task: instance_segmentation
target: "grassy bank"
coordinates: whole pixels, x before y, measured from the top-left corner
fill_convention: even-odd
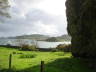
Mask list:
[[[4,72],[8,71],[5,69],[8,69],[8,62],[9,54],[12,53],[13,53],[12,56],[12,68],[14,71],[14,72],[18,71],[19,72],[40,72],[40,63],[42,60],[45,61],[45,72],[93,72],[91,71],[83,64],[82,63],[79,59],[73,58],[72,57],[71,53],[57,52],[42,52],[26,51],[20,51],[16,49],[1,47],[0,48],[0,70],[3,70],[0,72]]]

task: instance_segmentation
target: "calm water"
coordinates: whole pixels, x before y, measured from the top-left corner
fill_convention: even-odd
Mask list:
[[[0,39],[0,45],[5,45],[9,44],[14,46],[18,46],[22,44],[36,45],[37,47],[42,48],[53,48],[60,44],[70,44],[72,42],[48,42],[42,41],[38,41],[27,39]]]

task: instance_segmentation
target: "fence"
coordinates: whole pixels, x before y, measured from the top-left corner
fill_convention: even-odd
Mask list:
[[[9,62],[8,65],[8,70],[11,70],[12,68],[12,61],[13,61],[12,59],[13,55],[11,54],[9,54],[9,58],[7,62]],[[40,72],[44,72],[45,65],[43,60],[42,62],[41,60],[40,68]]]

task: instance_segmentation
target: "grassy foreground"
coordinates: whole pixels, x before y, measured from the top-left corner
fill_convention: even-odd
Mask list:
[[[45,61],[45,72],[93,72],[91,71],[83,64],[82,63],[79,59],[73,58],[72,57],[71,53],[57,52],[42,52],[26,51],[20,51],[16,49],[8,48],[0,47],[0,72],[9,72],[7,71],[8,67],[8,58],[10,53],[15,53],[13,54],[12,55],[12,67],[13,71],[11,72],[40,72],[40,63],[42,60]]]

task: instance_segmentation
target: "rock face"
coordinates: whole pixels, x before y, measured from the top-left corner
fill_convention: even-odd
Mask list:
[[[68,25],[67,29],[70,36],[71,35],[72,37],[72,50],[71,50],[73,55],[76,57],[89,58],[96,59],[96,0],[67,0],[66,3],[66,7],[67,7],[66,11],[67,17]]]

